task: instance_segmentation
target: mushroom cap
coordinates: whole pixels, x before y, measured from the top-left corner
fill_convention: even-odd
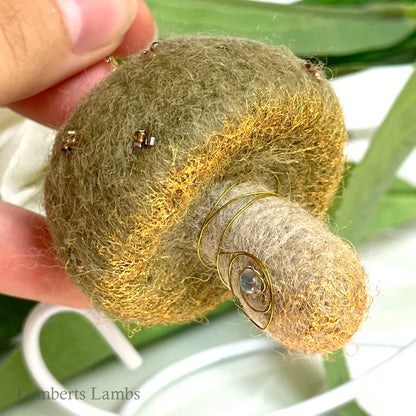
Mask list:
[[[341,107],[330,85],[318,69],[293,55],[290,51],[250,40],[231,38],[183,38],[166,39],[152,50],[129,58],[112,74],[92,90],[76,109],[57,134],[45,183],[44,200],[50,229],[59,257],[72,279],[91,299],[95,306],[128,325],[150,325],[169,322],[180,323],[202,318],[206,312],[232,296],[214,273],[201,264],[196,253],[196,244],[202,220],[193,215],[203,203],[207,190],[218,181],[256,179],[295,202],[318,218],[323,218],[341,177],[344,163],[343,147],[347,136]],[[137,144],[142,130],[156,141],[154,145]]]

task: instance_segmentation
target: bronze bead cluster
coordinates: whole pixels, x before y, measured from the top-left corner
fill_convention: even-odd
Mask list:
[[[65,152],[70,152],[77,143],[76,131],[74,130],[68,130],[67,133],[67,135],[63,141],[61,146],[61,150]]]
[[[156,138],[148,132],[145,130],[141,129],[141,130],[136,131],[133,136],[133,143],[132,148],[133,152],[138,152],[148,147],[153,147],[156,143]]]
[[[156,41],[152,43],[148,50],[144,51],[143,54],[146,55],[150,55],[156,52],[156,49],[160,46],[160,42]]]

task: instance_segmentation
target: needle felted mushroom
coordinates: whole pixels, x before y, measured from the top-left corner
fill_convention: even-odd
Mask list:
[[[199,319],[223,301],[234,298],[246,315],[269,335],[290,349],[314,353],[326,353],[342,347],[356,332],[368,308],[366,275],[354,251],[344,242],[330,232],[323,219],[342,175],[344,164],[343,148],[347,136],[339,102],[320,68],[296,57],[287,50],[243,38],[173,38],[155,44],[145,53],[129,58],[83,100],[57,135],[45,184],[45,206],[50,228],[59,257],[74,282],[89,296],[96,307],[127,325],[147,326],[162,323],[180,323]]]

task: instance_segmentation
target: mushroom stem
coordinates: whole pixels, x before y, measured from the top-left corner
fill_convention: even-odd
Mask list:
[[[219,278],[231,290],[246,314],[255,324],[289,348],[316,353],[325,353],[343,346],[357,330],[368,307],[366,275],[355,252],[342,240],[330,232],[326,225],[297,204],[271,191],[259,183],[248,181],[235,184],[218,184],[209,191],[206,202],[212,208],[202,227],[199,244],[199,255],[205,265],[217,269]]]

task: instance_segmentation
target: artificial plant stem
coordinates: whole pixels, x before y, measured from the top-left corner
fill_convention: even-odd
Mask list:
[[[324,363],[325,370],[327,375],[327,379],[328,387],[332,389],[339,386],[344,384],[350,381],[350,376],[345,355],[342,349],[332,353],[329,357]],[[371,416],[361,408],[355,400],[343,406],[336,411],[342,416]]]

